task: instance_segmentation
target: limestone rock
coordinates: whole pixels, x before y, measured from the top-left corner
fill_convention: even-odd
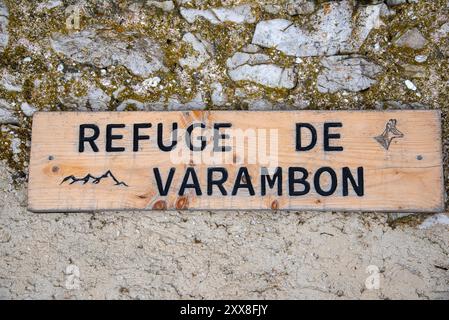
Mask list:
[[[339,2],[331,2],[323,4],[317,12],[308,18],[308,22],[312,28],[296,25],[291,21],[283,19],[277,19],[262,21],[257,24],[252,43],[263,47],[274,48],[283,52],[288,55],[300,57],[311,56],[334,55],[338,53],[353,53],[357,51],[364,42],[372,29],[377,27],[381,24],[380,15],[381,5],[375,5],[361,6],[356,13],[352,1],[341,1]],[[358,19],[353,20],[354,15]]]
[[[139,110],[150,111],[160,111],[165,110],[165,104],[162,102],[144,102],[146,103],[133,99],[128,99],[124,101],[115,109],[118,111],[123,111],[127,109],[128,107]]]
[[[400,5],[408,2],[406,1],[408,0],[386,0],[386,4],[389,6],[393,6]]]
[[[7,71],[6,71],[1,75],[0,82],[0,87],[4,88],[6,91],[13,92],[22,92],[23,88],[20,79],[18,79],[16,75],[12,74]]]
[[[299,15],[310,14],[314,12],[315,8],[315,4],[313,0],[289,0],[287,6],[287,10],[288,14],[292,16]]]
[[[263,6],[263,10],[271,14],[278,14],[282,9],[283,8],[279,5],[271,4],[267,4]]]
[[[8,28],[9,20],[9,12],[3,0],[0,0],[0,51],[1,53],[5,49],[8,44],[9,38]]]
[[[173,1],[147,1],[147,5],[149,6],[153,6],[163,10],[165,12],[169,12],[173,10],[174,9],[174,5]]]
[[[12,153],[15,155],[19,154],[21,150],[20,151],[21,141],[19,138],[16,137],[11,139],[11,143],[10,145]]]
[[[382,17],[388,17],[392,16],[396,14],[396,11],[385,4],[383,4],[385,3],[381,4],[380,15]]]
[[[252,54],[238,52],[233,56],[227,60],[228,74],[233,81],[249,81],[273,88],[282,88],[291,89],[296,86],[297,76],[294,68],[284,68],[270,62],[270,57],[267,55],[258,53]]]
[[[84,64],[91,64],[99,68],[106,68],[115,65],[123,65],[132,73],[137,76],[146,77],[159,70],[166,70],[163,64],[163,52],[158,44],[152,39],[138,35],[131,40],[124,38],[127,35],[121,35],[113,31],[100,31],[99,28],[92,27],[81,31],[67,35],[63,34],[54,34],[51,40],[52,48],[58,53],[76,62]]]
[[[187,43],[191,45],[196,54],[192,55],[188,55],[187,57],[181,58],[179,62],[181,66],[186,67],[193,69],[197,69],[205,62],[210,58],[209,52],[213,51],[211,44],[204,40],[199,35],[195,35],[191,33],[187,33],[183,36],[182,40]]]
[[[86,95],[82,95],[78,96],[76,93],[72,92],[68,93],[70,94],[64,95],[60,95],[58,98],[59,102],[64,105],[69,109],[71,109],[79,111],[85,111],[89,110],[86,107],[86,106],[88,102],[88,98]]]
[[[252,54],[240,52],[236,52],[232,57],[228,59],[226,63],[228,68],[233,69],[245,64],[255,65],[258,64],[268,63],[270,62],[270,58],[268,55],[259,53]]]
[[[6,230],[2,228],[0,228],[0,243],[6,243],[10,241],[11,240],[11,236],[10,232],[9,232]]]
[[[263,111],[272,110],[273,108],[273,104],[270,102],[264,99],[258,99],[254,100],[251,100],[247,101],[248,105],[248,110],[253,111]]]
[[[201,17],[204,18],[213,24],[220,24],[226,22],[230,22],[239,24],[246,23],[254,23],[256,19],[249,4],[242,5],[233,7],[228,7],[212,8],[204,10],[198,9],[180,8],[180,13],[184,19],[186,19],[189,23],[193,23],[197,19]]]
[[[367,89],[375,83],[376,83],[375,77],[382,71],[381,67],[361,57],[341,56],[334,56],[330,57],[326,57],[321,60],[321,63],[324,69],[318,76],[317,81],[317,88],[320,93],[333,93],[344,90],[355,92],[361,91]]]
[[[179,98],[176,95],[169,98],[168,101],[168,110],[176,111],[193,110],[200,110],[205,108],[206,104],[203,99],[202,93],[198,92],[194,98],[190,101],[186,103],[182,103]]]
[[[0,125],[7,124],[13,124],[17,125],[19,122],[18,118],[16,117],[11,109],[11,107],[8,102],[2,99],[0,99]]]
[[[144,105],[142,102],[132,99],[128,99],[124,101],[117,107],[116,111],[124,111],[128,106],[132,106],[139,110],[144,110]]]
[[[427,41],[416,27],[412,29],[408,30],[398,38],[395,42],[396,45],[400,47],[405,47],[417,50],[423,49],[426,45]]]
[[[89,89],[88,94],[88,101],[91,108],[96,111],[103,110],[107,110],[107,108],[111,99],[103,90],[99,88],[94,87]]]
[[[428,69],[423,66],[420,66],[412,64],[400,64],[400,65],[403,70],[403,76],[408,77],[416,79],[424,79],[429,77],[429,73]]]
[[[446,22],[448,23],[443,24],[439,29],[432,34],[432,40],[436,43],[437,43],[438,47],[444,56],[449,57],[449,22]]]
[[[241,49],[242,52],[249,53],[255,53],[259,52],[261,48],[258,46],[253,44],[249,44],[247,45]]]
[[[221,106],[225,105],[228,99],[226,93],[225,93],[222,85],[218,82],[211,84],[212,91],[211,96],[211,98],[212,104],[216,106]]]
[[[62,1],[60,0],[49,0],[38,4],[36,10],[38,12],[42,12],[44,11],[53,9],[63,5]]]
[[[376,102],[376,109],[379,110],[386,110],[391,109],[396,110],[396,109],[400,110],[407,109],[421,110],[425,110],[431,108],[427,105],[424,105],[420,103],[415,102],[411,103],[407,103],[400,101],[389,100],[387,101],[380,101]]]
[[[24,114],[25,116],[29,117],[33,116],[33,115],[37,110],[36,108],[32,106],[25,102],[21,104],[21,110]]]
[[[137,84],[131,87],[137,94],[145,94],[151,91],[154,91],[156,87],[157,88],[161,81],[161,78],[157,77],[153,77],[146,79],[140,83]]]

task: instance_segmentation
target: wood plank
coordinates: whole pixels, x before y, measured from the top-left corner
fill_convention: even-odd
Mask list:
[[[355,211],[438,212],[444,210],[444,197],[441,142],[441,120],[439,111],[284,111],[262,112],[234,111],[132,112],[75,113],[65,112],[35,113],[33,120],[32,143],[29,182],[29,209],[35,212],[115,210],[136,209],[198,210],[243,209],[336,210]],[[262,150],[263,145],[269,149],[269,143],[250,139],[244,146],[243,153],[232,143],[243,129],[251,136],[252,131],[260,138],[265,133],[277,138],[278,143],[270,163],[264,163],[262,158],[251,159],[251,150]],[[216,137],[217,147],[230,146],[230,151],[222,152],[220,148],[212,155],[225,157],[225,163],[210,164],[205,156],[214,144],[213,127],[227,122],[231,128],[219,128],[219,134],[229,133],[231,139]],[[185,138],[186,129],[194,123],[203,123],[206,128],[203,132],[198,127],[192,131],[193,144],[198,146],[201,133],[207,135],[206,151],[191,151]],[[266,182],[266,194],[262,193],[262,179],[267,182],[263,167],[272,167],[282,171],[281,188],[275,183],[272,190]],[[158,123],[163,127],[162,142],[170,146],[173,122],[178,124],[178,143],[171,152],[161,150],[158,144]],[[224,168],[229,177],[221,185],[226,195],[208,179],[208,169],[213,168]],[[155,168],[159,170],[162,189],[166,184],[170,168],[176,169],[167,195],[162,195],[158,187]],[[107,125],[122,124],[125,128],[111,128],[111,135],[122,135],[110,141],[113,148],[123,147],[125,151],[107,150]],[[94,125],[100,131],[94,143],[98,153],[88,141],[80,142],[80,131],[88,138],[95,133],[94,129],[80,127],[87,124]],[[316,130],[316,145],[308,151],[297,150],[297,140],[301,138],[301,148],[310,144],[313,136],[310,125]],[[182,150],[188,155],[204,158],[181,160],[175,155]],[[134,134],[150,136],[148,140],[140,137],[136,152]],[[212,179],[221,180],[224,170],[211,174]],[[189,175],[185,188],[180,188],[187,171]],[[152,127],[136,129],[134,124],[148,124]],[[192,187],[194,173],[198,179],[197,190]],[[298,129],[298,123],[306,123],[310,126]],[[327,125],[329,147],[325,147]],[[243,168],[247,168],[249,176],[245,177]],[[255,191],[253,196],[249,186],[249,182]],[[212,189],[212,194],[208,194],[208,184]],[[342,151],[333,150],[342,146]],[[309,177],[304,179],[304,170]]]

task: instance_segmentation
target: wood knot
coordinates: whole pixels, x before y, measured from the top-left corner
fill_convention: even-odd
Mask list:
[[[272,210],[276,210],[279,209],[279,202],[276,200],[274,200],[271,204],[271,208]]]
[[[52,170],[53,173],[57,173],[59,171],[59,167],[58,166],[54,166],[53,165]]]
[[[187,209],[188,207],[188,198],[184,196],[179,198],[178,199],[176,202],[176,209],[181,210]]]
[[[165,210],[167,209],[167,205],[166,201],[162,200],[158,200],[158,201],[154,203],[152,209],[155,210]]]

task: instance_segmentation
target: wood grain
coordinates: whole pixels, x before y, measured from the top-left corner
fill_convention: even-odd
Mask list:
[[[29,210],[36,212],[59,212],[137,209],[160,210],[261,209],[373,211],[420,212],[438,212],[444,210],[440,112],[434,111],[403,111],[283,111],[263,112],[229,111],[143,112],[117,112],[83,113],[60,112],[36,113],[33,119],[32,143],[29,178]],[[172,165],[169,153],[160,151],[156,142],[156,127],[159,122],[163,122],[166,138],[173,122],[178,122],[181,129],[195,122],[204,122],[208,128],[215,123],[231,122],[232,128],[277,129],[279,140],[279,165],[283,170],[283,193],[280,197],[272,190],[268,190],[265,196],[260,195],[260,164],[234,164],[220,165],[228,169],[229,179],[224,185],[229,195],[224,196],[217,192],[209,196],[206,192],[206,171],[210,165],[198,163]],[[290,196],[287,189],[288,167],[305,167],[312,176],[319,167],[332,167],[338,175],[338,187],[332,196],[321,196],[313,190],[304,196]],[[342,196],[341,177],[341,168],[348,167],[353,171],[361,165],[364,169],[364,196],[359,196],[352,192],[347,196]],[[317,129],[318,145],[313,150],[300,152],[295,150],[295,123],[312,123]],[[80,124],[94,123],[102,130],[98,139],[99,152],[94,152],[87,145],[85,152],[79,153],[78,146]],[[344,146],[343,152],[324,152],[322,143],[324,122],[341,122],[343,127],[331,131],[341,133],[341,140],[332,140],[332,144]],[[114,141],[114,145],[126,147],[126,152],[108,153],[104,150],[106,124],[124,123],[126,128],[114,130],[114,134],[122,134],[124,139]],[[193,167],[198,176],[203,194],[198,197],[191,188],[182,197],[177,193],[187,167]],[[247,167],[256,192],[253,197],[247,191],[241,188],[236,196],[230,195],[238,169],[243,166]],[[164,184],[170,167],[176,168],[170,193],[166,196],[159,195],[153,171],[156,166],[162,173]],[[396,119],[397,128],[404,136],[392,140],[388,150],[374,138],[383,133],[390,119]],[[152,128],[139,131],[150,136],[150,140],[140,140],[138,153],[132,151],[133,140],[132,127],[134,123],[152,123]],[[126,185],[116,185],[111,176],[107,175],[96,184],[93,177],[85,184],[63,179],[72,176],[79,178],[89,174],[98,178],[110,170],[115,178]]]

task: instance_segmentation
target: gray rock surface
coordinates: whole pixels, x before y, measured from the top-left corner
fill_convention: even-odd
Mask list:
[[[37,12],[41,12],[59,7],[59,6],[63,5],[62,1],[60,0],[50,0],[46,1],[42,2],[44,3],[39,3],[36,8]]]
[[[427,42],[427,41],[421,33],[417,28],[413,28],[413,29],[408,30],[398,38],[395,42],[397,46],[410,48],[415,50],[419,50],[424,48],[426,46]]]
[[[229,77],[234,81],[249,81],[273,88],[282,88],[291,89],[295,87],[297,77],[294,68],[286,68],[270,63],[270,59],[268,55],[262,54],[251,54],[239,52],[230,57],[227,62],[228,72]]]
[[[386,4],[390,6],[394,6],[402,4],[407,3],[407,0],[386,0]]]
[[[344,90],[355,92],[364,90],[376,83],[375,77],[382,71],[381,67],[363,58],[354,56],[334,56],[323,58],[321,61],[322,66],[324,67],[322,71],[318,76],[317,81],[317,88],[319,92],[326,93],[333,93]]]
[[[0,87],[4,88],[6,91],[13,92],[21,92],[23,89],[21,82],[21,80],[15,75],[8,72],[4,72],[0,77]]]
[[[116,111],[125,111],[126,108],[130,106],[131,106],[137,109],[138,110],[144,110],[144,103],[141,102],[133,99],[128,99],[120,103],[120,104],[116,109]]]
[[[310,14],[314,12],[316,5],[315,6],[315,1],[311,0],[289,0],[287,4],[287,10],[288,14],[292,16],[299,15]]]
[[[432,34],[433,40],[436,44],[444,56],[449,57],[449,22],[446,22],[437,30]]]
[[[193,23],[197,19],[201,17],[207,20],[213,24],[220,24],[226,22],[230,22],[239,24],[244,23],[255,23],[255,17],[253,13],[250,5],[239,5],[241,6],[230,7],[226,7],[212,8],[204,10],[198,9],[193,9],[181,7],[180,9],[180,13],[184,19],[186,19],[189,23]]]
[[[18,118],[14,115],[13,111],[10,105],[6,100],[0,99],[0,125],[3,124],[18,124],[19,122]]]
[[[363,43],[372,29],[378,27],[380,23],[380,5],[363,6],[358,9],[357,16],[357,20],[353,22],[354,12],[352,1],[343,1],[326,3],[308,20],[311,27],[304,27],[297,25],[291,21],[283,19],[277,19],[262,21],[257,24],[252,43],[263,47],[274,48],[283,52],[288,55],[300,57],[310,56],[333,55],[339,53],[352,53],[357,51]]]
[[[16,137],[11,140],[11,150],[14,155],[16,155],[20,153],[21,152],[20,148],[21,144],[22,143],[20,139]]]
[[[2,0],[0,0],[0,52],[1,52],[5,49],[8,44],[9,38],[9,33],[8,29],[9,21],[9,11],[5,4]]]
[[[147,37],[139,37],[133,40],[128,44],[122,36],[112,31],[102,31],[98,28],[90,28],[67,35],[61,34],[54,34],[51,40],[52,48],[58,53],[76,62],[86,64],[92,64],[99,68],[106,68],[115,65],[123,65],[132,73],[138,76],[147,77],[153,73],[160,70],[165,70],[163,63],[163,53],[159,45],[154,41]]]
[[[33,115],[37,110],[36,108],[25,102],[21,104],[21,111],[28,117],[32,117]]]
[[[213,105],[217,106],[221,106],[225,105],[228,100],[228,98],[221,83],[217,82],[212,84],[212,89],[211,98]]]
[[[91,107],[94,111],[106,111],[108,107],[111,97],[106,94],[102,89],[93,87],[89,89],[88,94],[88,101]]]
[[[204,103],[203,95],[199,92],[194,98],[186,103],[181,102],[178,98],[178,97],[174,96],[169,99],[168,108],[168,110],[176,111],[193,110],[200,110],[205,108],[206,106],[205,101]]]
[[[194,54],[190,54],[187,56],[179,60],[180,65],[184,67],[188,67],[192,69],[196,69],[200,67],[203,63],[210,59],[210,54],[213,54],[213,49],[210,43],[206,41],[199,36],[191,33],[187,33],[183,36],[182,40],[190,45],[194,49]]]
[[[148,1],[145,3],[149,6],[153,6],[161,9],[165,12],[169,12],[173,10],[174,10],[175,7],[173,1]]]

